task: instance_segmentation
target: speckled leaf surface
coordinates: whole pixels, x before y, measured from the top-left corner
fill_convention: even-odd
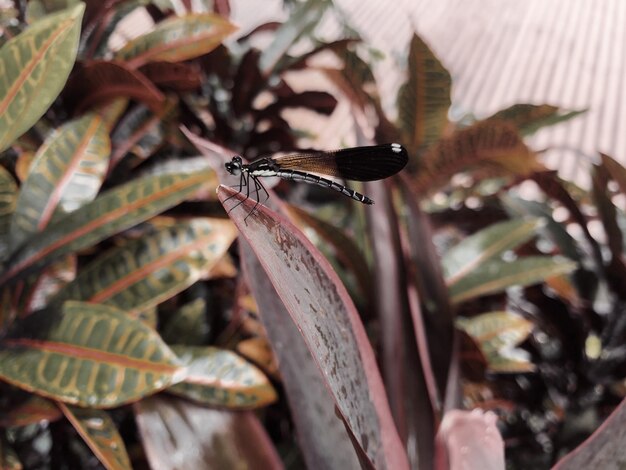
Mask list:
[[[381,377],[363,326],[345,288],[326,260],[304,235],[287,220],[264,206],[258,206],[254,214],[247,218],[255,203],[247,199],[237,206],[243,197],[230,188],[219,186],[218,195],[242,235],[251,246],[292,319],[297,325],[330,390],[338,409],[359,446],[375,468],[408,469],[407,456],[394,425]],[[225,198],[236,195],[225,203]]]
[[[46,111],[61,91],[72,69],[77,53],[81,22],[85,6],[81,3],[64,11],[48,16],[36,22],[23,32],[5,44],[0,50],[0,152],[10,146],[13,141],[29,129]]]
[[[67,403],[93,407],[112,407],[133,401],[162,389],[182,379],[184,375],[184,369],[175,355],[155,332],[139,321],[112,307],[78,302],[67,302],[60,311],[43,310],[35,313],[15,324],[14,328],[0,341],[0,378],[23,389]]]

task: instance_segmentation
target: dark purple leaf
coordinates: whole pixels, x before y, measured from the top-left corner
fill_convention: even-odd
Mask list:
[[[100,105],[104,105],[119,97],[130,98],[143,103],[155,112],[159,111],[163,106],[165,98],[157,88],[140,72],[127,68],[124,63],[113,61],[98,61],[89,62],[73,73],[66,86],[64,96],[70,109],[73,109],[76,115]]]
[[[191,91],[196,90],[202,85],[202,76],[198,67],[194,64],[185,63],[159,62],[151,62],[140,67],[139,71],[145,75],[154,85],[164,88],[177,91]]]

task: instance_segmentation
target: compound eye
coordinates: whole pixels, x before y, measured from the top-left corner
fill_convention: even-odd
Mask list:
[[[238,165],[242,164],[242,158],[239,156],[234,156],[232,160],[232,162]]]

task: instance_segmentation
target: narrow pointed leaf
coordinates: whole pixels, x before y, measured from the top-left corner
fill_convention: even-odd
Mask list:
[[[363,326],[344,287],[328,263],[303,235],[287,220],[264,206],[258,206],[253,217],[247,217],[255,203],[245,200],[232,189],[220,186],[217,193],[223,204],[227,197],[234,196],[225,206],[241,233],[251,246],[294,322],[296,323],[330,390],[338,409],[364,456],[376,468],[408,469],[407,456],[394,425],[381,377]]]
[[[457,131],[449,137],[442,138],[420,157],[416,175],[414,179],[414,189],[420,193],[427,193],[447,184],[453,175],[462,171],[488,168],[500,174],[528,175],[543,168],[536,156],[524,143],[515,127],[511,123],[503,122],[496,123],[487,122],[477,124]]]
[[[223,407],[231,409],[251,409],[263,407],[273,402],[278,398],[276,392],[267,378],[259,369],[233,352],[212,347],[194,347],[178,345],[172,346],[173,350],[187,367],[187,375],[183,381],[169,388],[168,392],[208,405]]]
[[[155,331],[117,309],[106,306],[76,302],[67,302],[60,311],[45,310],[34,313],[18,323],[0,342],[0,378],[23,389],[67,403],[93,407],[112,407],[133,401],[162,389],[182,379],[184,371],[174,353],[168,348]]]
[[[0,284],[15,280],[19,277],[26,275],[29,271],[45,265],[62,256],[88,247],[110,236],[145,220],[185,200],[199,190],[212,176],[213,172],[204,170],[190,173],[171,173],[144,177],[107,191],[90,203],[71,213],[49,226],[36,237],[31,239],[10,259],[6,269],[0,278]]]
[[[203,76],[200,67],[193,63],[150,62],[140,68],[140,72],[143,74],[156,86],[181,92],[198,90],[202,86]]]
[[[483,121],[507,121],[513,123],[520,131],[523,136],[531,135],[541,128],[567,121],[585,112],[585,110],[562,112],[559,107],[548,105],[520,104],[516,104],[507,108],[497,112]]]
[[[300,3],[297,8],[291,14],[286,22],[282,24],[274,34],[272,43],[263,49],[259,62],[260,69],[265,76],[269,76],[274,70],[277,64],[284,56],[294,43],[304,36],[311,32],[319,23],[320,19],[325,11],[329,6],[329,2],[317,0]]]
[[[107,470],[132,470],[130,460],[123,441],[112,419],[106,411],[92,408],[83,408],[59,403],[60,408],[70,422],[99,460]]]
[[[246,350],[252,358],[267,371],[280,372],[298,436],[298,441],[308,468],[339,468],[349,470],[361,468],[354,448],[343,421],[337,419],[334,400],[312,356],[295,324],[285,319],[290,315],[248,243],[243,242],[241,251],[244,270],[252,292],[259,305],[259,313],[274,351],[274,354],[264,338],[255,338],[238,343],[237,348],[243,354]]]
[[[0,152],[10,146],[12,142],[29,129],[46,111],[61,91],[74,64],[78,46],[81,20],[85,6],[82,2],[70,9],[45,17],[5,44],[0,50]]]
[[[576,263],[567,260],[538,256],[521,258],[511,262],[507,262],[500,260],[492,260],[483,264],[450,287],[451,302],[457,303],[481,296],[500,292],[509,287],[517,285],[524,286],[538,283],[551,276],[568,273],[576,268]]]
[[[236,30],[235,26],[217,14],[203,13],[168,19],[158,24],[155,30],[130,41],[116,53],[116,58],[127,61],[130,67],[137,68],[147,63],[156,61],[179,62],[195,58],[208,53],[214,49],[229,35]]]
[[[17,247],[29,236],[44,229],[48,224],[57,208],[69,212],[94,199],[98,193],[106,172],[111,146],[106,128],[100,118],[94,114],[88,114],[77,120],[69,122],[54,132],[37,152],[26,179],[21,187],[11,226],[11,242],[13,247]]]
[[[408,76],[407,81],[400,89],[398,93],[397,102],[399,116],[398,125],[402,132],[403,142],[408,148],[411,154],[415,154],[419,149],[429,145],[440,137],[448,121],[447,115],[451,102],[451,76],[428,46],[416,33],[411,40],[408,61]]]
[[[0,467],[4,470],[23,470],[23,466],[17,454],[13,448],[9,446],[5,439],[0,439]]]
[[[134,405],[137,425],[150,468],[157,470],[176,469],[229,469],[278,470],[284,467],[272,442],[259,420],[251,411],[232,411],[212,409],[189,401],[161,394],[140,401]]]
[[[163,228],[154,233],[137,239],[111,250],[81,270],[77,278],[63,289],[57,300],[80,300],[109,305],[120,309],[131,315],[135,315],[168,299],[185,289],[205,275],[222,257],[232,243],[236,235],[236,230],[232,223],[226,220],[197,218],[190,221]]]
[[[519,219],[494,224],[468,237],[445,253],[442,259],[442,263],[447,284],[451,286],[486,261],[491,259],[528,241],[535,233],[540,224],[538,219],[525,220]]]

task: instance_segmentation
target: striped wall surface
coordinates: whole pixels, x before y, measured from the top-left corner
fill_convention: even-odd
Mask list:
[[[549,103],[568,109],[588,109],[586,113],[569,122],[540,131],[529,143],[536,149],[546,149],[546,164],[561,171],[561,175],[585,185],[589,180],[585,163],[602,151],[626,164],[626,0],[614,0],[335,0],[338,5],[369,44],[385,53],[385,58],[376,65],[375,73],[388,110],[393,107],[393,97],[403,79],[403,65],[412,31],[416,30],[429,44],[452,74],[454,85],[452,119],[468,112],[483,117],[514,103]],[[353,130],[348,107],[339,107],[331,122],[318,128],[320,142],[338,141]],[[261,22],[258,1],[236,0],[233,4],[233,11],[242,28]],[[281,1],[263,1],[263,18],[285,18],[280,9]],[[337,25],[324,23],[320,28],[331,35]]]

